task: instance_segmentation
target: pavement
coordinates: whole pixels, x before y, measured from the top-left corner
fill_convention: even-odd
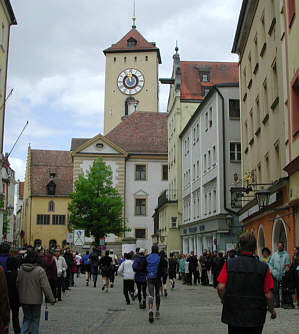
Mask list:
[[[40,334],[142,334],[199,334],[222,334],[227,333],[227,326],[221,323],[221,313],[222,307],[215,289],[211,287],[181,285],[181,281],[177,281],[174,291],[168,288],[168,296],[161,299],[160,319],[151,324],[148,320],[148,310],[140,310],[138,301],[130,305],[126,305],[122,290],[122,279],[117,276],[114,288],[110,289],[108,293],[101,291],[101,284],[95,289],[92,284],[86,288],[83,274],[79,279],[75,278],[75,286],[71,291],[67,291],[62,301],[57,303],[53,306],[49,305],[49,321],[44,321],[44,305],[42,309],[40,328]],[[267,314],[267,321],[264,328],[263,334],[299,334],[299,309],[291,310],[277,309],[278,316],[277,320],[269,320],[270,314]]]

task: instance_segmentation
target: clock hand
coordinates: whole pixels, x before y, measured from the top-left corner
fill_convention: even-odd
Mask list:
[[[129,72],[127,76],[130,82],[132,81],[132,74],[130,71],[130,74]]]

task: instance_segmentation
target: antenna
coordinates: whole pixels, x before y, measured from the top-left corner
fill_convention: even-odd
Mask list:
[[[7,156],[7,160],[8,158],[11,154],[14,148],[19,140],[19,139],[28,125],[29,121],[27,121],[23,129],[17,139],[12,148]]]
[[[135,14],[136,10],[136,5],[135,0],[133,0],[133,15],[132,19],[133,23],[132,28],[135,29],[136,29],[136,18]]]

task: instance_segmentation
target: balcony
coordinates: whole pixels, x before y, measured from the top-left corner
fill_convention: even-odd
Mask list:
[[[168,189],[167,189],[163,191],[158,198],[158,208],[159,208],[166,203],[172,201],[176,201],[176,191],[174,190],[173,189],[170,193]]]

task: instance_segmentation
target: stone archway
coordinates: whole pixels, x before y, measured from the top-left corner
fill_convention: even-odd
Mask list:
[[[261,256],[262,254],[262,250],[265,246],[265,239],[263,227],[262,225],[259,225],[258,233],[257,244],[258,255]]]
[[[285,250],[289,249],[288,248],[287,232],[286,231],[285,223],[282,218],[278,216],[278,217],[275,218],[273,226],[272,235],[272,246],[273,254],[276,250],[277,252],[277,246],[279,242],[283,242]]]

